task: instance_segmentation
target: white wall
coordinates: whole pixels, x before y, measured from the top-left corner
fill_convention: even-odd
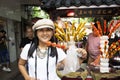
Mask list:
[[[18,58],[20,53],[19,48],[20,39],[21,39],[20,37],[21,29],[20,25],[21,17],[27,18],[27,15],[25,11],[24,10],[24,6],[21,7],[21,3],[20,1],[22,0],[0,0],[0,18],[6,19],[5,20],[4,29],[5,29],[7,33],[7,37],[11,40],[8,42],[8,48],[10,55],[10,61],[13,62]],[[18,25],[15,24],[15,22],[18,22]]]
[[[8,28],[7,33],[10,40],[8,44],[8,47],[10,55],[10,61],[12,62],[16,60],[16,55],[17,57],[16,52],[16,47],[15,43],[16,45],[15,40],[16,40],[15,37],[15,31],[13,21],[9,19],[7,19],[7,26]]]
[[[20,4],[20,0],[0,0],[0,16],[3,17],[10,19],[17,20],[17,21],[21,21],[21,11]]]

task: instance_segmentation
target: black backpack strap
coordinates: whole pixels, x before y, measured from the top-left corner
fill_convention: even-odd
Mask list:
[[[56,49],[55,47],[56,51],[56,64],[57,66],[58,56],[57,47]]]
[[[36,48],[35,45],[35,43],[31,43],[31,45],[28,52],[28,57],[33,57],[33,53]]]

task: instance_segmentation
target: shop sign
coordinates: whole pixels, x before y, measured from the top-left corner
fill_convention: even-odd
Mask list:
[[[88,15],[88,17],[93,16],[116,16],[120,15],[120,8],[97,8],[93,9],[83,9],[75,10],[76,16],[76,17],[80,16],[78,17],[83,16],[87,17]]]

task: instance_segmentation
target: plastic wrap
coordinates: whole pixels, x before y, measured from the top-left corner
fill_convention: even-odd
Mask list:
[[[76,72],[77,68],[78,70],[80,66],[79,62],[78,57],[77,49],[74,42],[70,42],[68,43],[69,47],[69,48],[66,53],[67,53],[67,58],[66,56],[64,70],[62,72],[62,74],[67,74],[71,72]]]

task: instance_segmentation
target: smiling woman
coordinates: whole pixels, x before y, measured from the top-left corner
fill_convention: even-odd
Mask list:
[[[38,20],[33,26],[34,34],[35,34],[35,38],[32,43],[26,45],[23,49],[21,53],[19,62],[18,64],[20,71],[24,77],[25,79],[26,80],[59,80],[61,79],[57,76],[56,69],[58,65],[59,62],[59,66],[65,62],[63,62],[66,56],[66,55],[62,49],[60,48],[55,47],[51,46],[48,46],[46,43],[46,42],[51,41],[51,42],[55,42],[54,37],[54,25],[52,20],[48,19],[40,19],[42,20]],[[28,74],[25,68],[26,61],[28,64]]]
[[[53,35],[53,30],[49,28],[43,28],[45,29],[41,29],[37,30],[37,35],[40,42],[41,44],[41,42],[45,42],[49,40],[50,40]]]

